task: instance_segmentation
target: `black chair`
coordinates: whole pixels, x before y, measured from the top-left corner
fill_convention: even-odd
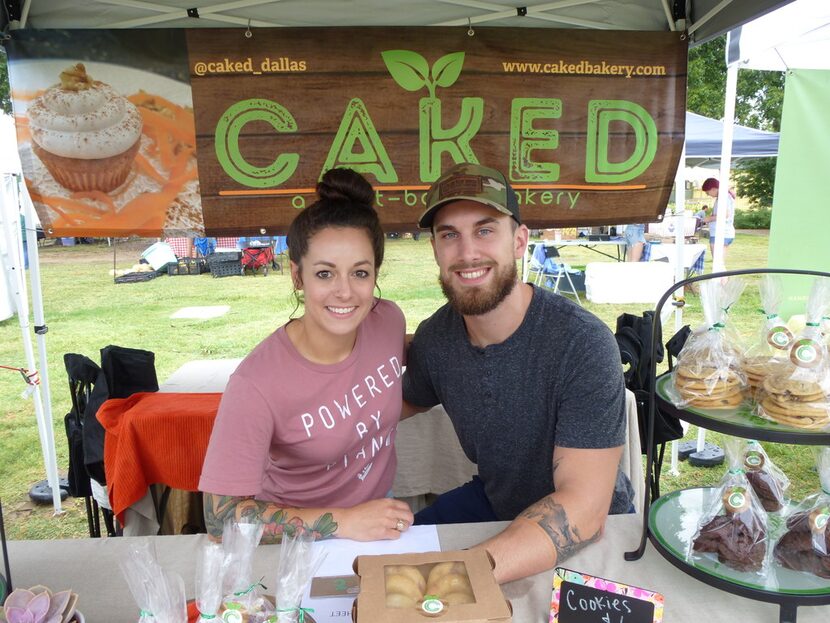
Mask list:
[[[84,446],[85,429],[90,417],[94,420],[94,415],[100,404],[93,395],[96,383],[101,377],[101,368],[89,358],[79,354],[68,353],[63,356],[68,377],[72,407],[64,419],[69,448],[69,468],[68,473],[69,493],[74,497],[84,497],[90,537],[101,537],[101,515],[108,535],[114,537],[117,533],[115,518],[111,510],[100,506],[92,495],[91,477],[86,466],[86,456]]]

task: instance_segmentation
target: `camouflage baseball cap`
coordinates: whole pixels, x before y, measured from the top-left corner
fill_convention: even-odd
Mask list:
[[[443,174],[430,188],[426,197],[427,208],[418,221],[419,228],[430,229],[435,215],[440,208],[451,202],[461,200],[470,200],[484,204],[512,217],[517,223],[521,223],[517,196],[504,175],[498,171],[478,164],[462,163],[454,166]]]

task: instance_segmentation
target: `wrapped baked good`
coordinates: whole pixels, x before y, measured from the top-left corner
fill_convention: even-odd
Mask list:
[[[819,492],[808,497],[799,504],[794,513],[787,518],[787,530],[776,543],[773,552],[775,562],[787,568],[808,573],[830,579],[830,510],[830,447],[822,447],[816,450],[817,471],[821,488]]]
[[[828,346],[824,341],[821,329],[822,319],[830,308],[830,280],[823,278],[815,278],[808,301],[805,326],[794,338],[790,347],[788,360],[776,369],[774,373],[764,379],[757,409],[760,416],[788,426],[810,430],[823,430],[830,427],[830,362],[828,358]]]
[[[263,586],[261,582],[262,578],[253,578],[252,558],[262,536],[264,525],[260,522],[237,522],[229,520],[224,523],[222,544],[225,552],[225,563],[226,567],[222,603],[220,610],[222,623],[265,623],[274,613],[274,606],[262,593]]]
[[[692,333],[678,356],[673,372],[674,388],[673,400],[679,408],[694,406],[709,409],[734,408],[742,403],[745,380],[741,370],[737,336],[728,325],[728,310],[738,299],[745,286],[745,281],[732,277],[724,283],[719,280],[707,280],[700,285],[700,297],[705,319],[704,324]]]
[[[762,505],[748,481],[743,464],[742,440],[727,437],[724,443],[729,469],[722,479],[710,507],[704,511],[686,557],[693,562],[703,555],[716,554],[719,562],[736,570],[766,575],[766,558],[768,535],[767,516]]]
[[[303,623],[306,619],[305,613],[309,611],[301,606],[301,600],[314,575],[326,556],[322,549],[316,545],[313,534],[302,530],[285,531],[281,539],[280,555],[277,572],[275,594],[277,619],[278,623]]]
[[[416,565],[391,565],[384,568],[385,594],[387,607],[399,609],[415,608],[421,603],[426,593],[426,577]]]
[[[759,285],[761,307],[758,310],[762,318],[757,338],[750,344],[743,356],[741,367],[746,380],[748,393],[753,398],[757,398],[766,378],[774,374],[779,367],[787,361],[794,337],[792,331],[778,314],[782,299],[780,274],[764,274]]]
[[[148,539],[138,541],[130,545],[127,555],[119,563],[126,580],[139,609],[138,623],[180,623],[187,620],[187,614],[184,582],[180,575],[166,571],[158,564],[152,542]]]
[[[429,572],[426,589],[428,596],[432,596],[441,600],[448,606],[473,603],[475,600],[465,564],[461,562],[447,561],[435,565]]]
[[[746,477],[766,512],[776,512],[782,510],[786,503],[786,491],[790,484],[788,477],[776,466],[759,443],[753,440],[746,440],[743,457],[743,465],[746,473]]]
[[[226,568],[224,564],[225,556],[223,546],[217,543],[206,542],[199,551],[195,574],[195,602],[200,615],[199,622],[204,623],[210,621],[216,621],[222,603],[223,591],[223,581]]]

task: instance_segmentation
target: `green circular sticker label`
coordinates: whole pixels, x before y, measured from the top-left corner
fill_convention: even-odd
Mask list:
[[[787,327],[783,326],[776,326],[769,331],[767,338],[768,343],[776,349],[785,350],[789,348],[794,337]]]
[[[815,511],[814,510],[812,525],[813,531],[818,532],[823,532],[830,520],[830,507],[824,507]]]
[[[437,614],[443,611],[444,607],[443,603],[440,599],[433,597],[429,597],[423,601],[421,607],[424,612],[428,614]]]
[[[225,623],[241,623],[244,619],[242,612],[238,610],[234,609],[229,609],[224,611],[222,615],[222,621]]]
[[[744,463],[747,468],[752,470],[756,470],[760,469],[763,465],[764,461],[763,456],[759,452],[755,451],[751,451],[746,454]]]
[[[821,359],[821,353],[819,345],[813,340],[809,338],[805,338],[794,342],[790,355],[791,362],[798,366],[810,368],[817,366]]]
[[[734,492],[729,496],[728,501],[729,505],[737,509],[743,507],[745,500],[745,495],[741,492]]]

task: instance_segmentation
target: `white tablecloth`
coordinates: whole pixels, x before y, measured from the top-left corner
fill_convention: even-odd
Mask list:
[[[648,544],[643,558],[635,562],[626,562],[623,557],[624,552],[635,548],[639,541],[642,520],[640,515],[609,516],[603,538],[584,549],[563,564],[568,568],[660,592],[666,598],[664,618],[665,623],[733,623],[737,622],[774,623],[778,622],[778,606],[732,595],[699,582],[677,569],[664,559]],[[133,538],[117,538],[39,541],[14,541],[8,544],[14,586],[26,587],[41,583],[57,590],[71,588],[80,594],[78,608],[85,614],[87,623],[134,623],[138,618],[138,610],[117,564],[126,554]],[[512,602],[515,623],[548,623],[553,571],[549,571],[503,585],[503,593]],[[148,537],[155,542],[159,561],[165,569],[179,573],[184,578],[187,596],[192,598],[196,553],[205,535]],[[478,543],[502,530],[506,524],[502,522],[481,524],[461,524],[438,527],[442,550],[462,549]],[[259,546],[253,560],[255,577],[264,576],[265,585],[272,584],[279,552],[279,546]],[[830,606],[800,607],[798,619],[800,623],[826,623],[830,618]]]

